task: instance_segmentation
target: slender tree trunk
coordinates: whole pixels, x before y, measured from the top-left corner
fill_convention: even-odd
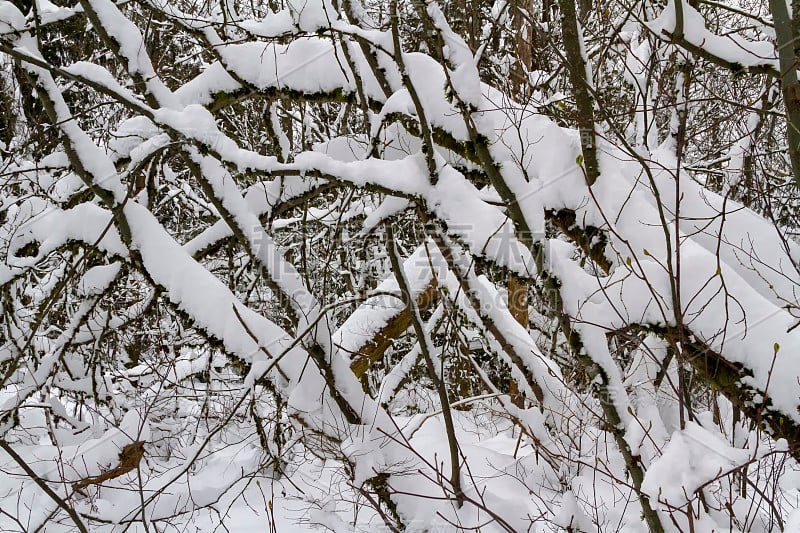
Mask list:
[[[800,186],[800,85],[797,74],[797,50],[800,46],[796,39],[798,27],[800,23],[800,13],[797,8],[800,3],[796,0],[792,2],[794,17],[790,14],[785,0],[770,0],[770,6],[773,17],[779,57],[781,87],[786,109],[787,135],[788,148],[793,175],[796,185]]]
[[[561,19],[562,33],[570,82],[575,96],[577,111],[577,123],[581,141],[582,153],[582,163],[584,167],[588,184],[593,185],[599,176],[594,115],[594,100],[591,89],[591,81],[587,67],[587,58],[585,57],[582,33],[577,17],[575,0],[559,0]]]
[[[516,60],[512,67],[510,75],[511,86],[514,92],[514,97],[519,101],[523,101],[529,90],[530,83],[527,75],[532,67],[532,48],[533,26],[528,17],[532,14],[532,8],[530,0],[516,0],[512,5],[512,26],[514,37],[514,54]],[[527,18],[524,12],[528,14]]]
[[[508,280],[508,301],[509,309],[513,317],[527,330],[529,321],[528,302],[528,285],[525,281],[511,273]],[[512,402],[519,407],[523,407],[524,399],[513,376],[509,378],[509,393]]]

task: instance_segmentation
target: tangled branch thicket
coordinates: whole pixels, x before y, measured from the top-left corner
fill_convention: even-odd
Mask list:
[[[0,531],[305,531],[794,531],[800,529],[800,249],[797,242],[800,171],[800,85],[797,78],[799,7],[781,2],[526,0],[272,0],[268,2],[133,0],[0,1]]]

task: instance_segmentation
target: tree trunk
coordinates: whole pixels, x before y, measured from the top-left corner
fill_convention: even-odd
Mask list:
[[[582,151],[582,164],[585,170],[587,182],[591,187],[599,176],[599,169],[597,157],[596,137],[594,117],[594,99],[591,89],[592,81],[589,77],[584,49],[583,37],[577,18],[575,0],[558,0],[561,11],[561,22],[567,66],[570,81],[575,96],[577,111],[576,119],[580,136]]]
[[[790,15],[785,0],[770,0],[770,8],[773,16],[779,59],[781,87],[786,109],[787,135],[787,141],[792,171],[796,185],[800,186],[800,84],[798,80],[796,68],[796,49],[797,45],[796,38],[800,15],[798,8],[799,1],[793,1],[794,18]]]

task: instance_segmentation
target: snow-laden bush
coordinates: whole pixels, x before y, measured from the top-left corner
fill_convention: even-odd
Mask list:
[[[794,181],[800,176],[800,87],[791,57],[792,15],[780,7],[671,2],[523,2],[366,2],[321,0],[217,3],[83,0],[76,4],[0,2],[2,180],[0,202],[0,531],[286,531],[325,528],[335,531],[790,531],[800,528],[800,339]]]

